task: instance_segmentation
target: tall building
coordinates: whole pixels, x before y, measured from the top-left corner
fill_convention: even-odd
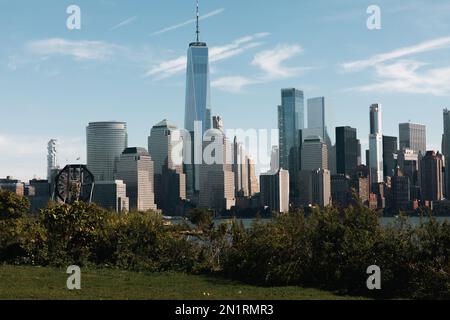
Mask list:
[[[34,189],[34,195],[30,199],[30,211],[33,213],[38,213],[40,209],[46,207],[51,199],[51,185],[48,180],[42,180],[34,179],[29,181],[30,187]]]
[[[369,153],[370,175],[371,183],[374,184],[382,183],[384,181],[383,164],[383,148],[382,125],[382,108],[381,104],[373,104],[370,108],[370,124],[369,147]]]
[[[443,179],[443,166],[444,166],[442,154],[437,153],[433,151],[427,151],[425,155],[420,162],[420,177],[421,185],[422,201],[438,201],[443,200],[443,188],[444,184]]]
[[[92,202],[105,209],[114,212],[119,213],[123,213],[129,211],[129,199],[126,194],[127,191],[126,186],[120,179],[115,181],[101,181],[96,183],[93,194]]]
[[[397,160],[397,164],[399,168],[403,175],[409,177],[410,187],[411,188],[410,195],[411,199],[416,200],[420,199],[419,171],[419,155],[412,150],[408,149],[398,150]]]
[[[444,129],[442,143],[442,151],[445,157],[445,194],[447,199],[450,199],[450,110],[448,109],[444,109],[443,112],[443,117]]]
[[[295,166],[296,168],[295,162],[299,160],[296,154],[299,145],[298,136],[298,131],[304,129],[304,95],[302,91],[292,88],[290,89],[282,89],[281,94],[282,103],[278,108],[279,147],[280,161],[280,167],[286,170],[290,170],[291,175]]]
[[[200,179],[199,206],[203,208],[212,209],[218,211],[229,210],[236,204],[234,173],[232,169],[232,145],[225,136],[223,129],[223,123],[221,117],[213,117],[214,129],[206,133],[205,141],[203,147],[205,157],[210,157],[215,159],[204,159],[199,171],[200,175]],[[208,164],[207,160],[215,160]]]
[[[416,153],[424,155],[427,150],[426,145],[426,126],[424,125],[412,123],[403,123],[399,125],[399,132],[400,146],[400,150],[405,149],[410,149],[415,151]]]
[[[312,172],[312,196],[313,200],[312,204],[317,205],[321,207],[325,207],[332,204],[331,189],[331,174],[329,170],[325,169],[317,169]]]
[[[186,176],[183,171],[183,166],[180,160],[181,154],[175,154],[176,150],[183,142],[180,132],[177,127],[166,120],[164,120],[152,127],[150,135],[148,139],[148,151],[154,163],[154,184],[155,200],[158,207],[167,215],[175,215],[176,210],[186,198]]]
[[[408,176],[404,175],[398,166],[397,166],[394,174],[392,178],[392,184],[391,182],[392,190],[392,205],[393,209],[398,210],[406,211],[410,208],[411,198],[411,193],[410,180]]]
[[[194,131],[198,128],[201,132],[196,133],[202,135],[211,128],[211,112],[210,89],[209,56],[209,49],[206,43],[200,41],[199,16],[199,8],[197,2],[197,8],[196,41],[189,44],[187,56],[186,87],[185,116],[185,128],[191,135],[191,141],[186,145],[191,145],[191,150],[194,151],[196,141]],[[187,197],[194,203],[198,203],[198,195],[200,187],[200,164],[195,162],[195,157],[194,152],[189,152],[185,155],[190,155],[190,159],[184,159],[186,179],[186,187]]]
[[[47,149],[47,180],[49,181],[53,181],[54,175],[55,170],[59,169],[57,157],[57,141],[56,139],[52,139],[48,142]]]
[[[117,164],[117,179],[123,181],[126,185],[127,196],[129,199],[129,204],[130,210],[136,210],[141,212],[149,210],[155,210],[156,208],[154,196],[154,171],[153,162],[149,153],[143,148],[130,147],[124,150]]]
[[[353,169],[355,169],[358,165],[358,149],[357,130],[354,128],[348,127],[336,127],[336,165],[338,174],[350,175]]]
[[[344,174],[331,175],[331,194],[333,205],[346,208],[350,202],[352,194],[351,193],[351,180],[349,176]]]
[[[305,137],[312,135],[316,135],[320,136],[327,145],[331,145],[330,138],[327,131],[326,118],[325,99],[326,98],[322,97],[307,99],[307,123],[308,125],[305,131]]]
[[[87,166],[94,176],[96,181],[114,181],[117,162],[122,153],[128,145],[127,124],[123,122],[94,122],[89,124],[86,130],[87,132]]]
[[[233,144],[233,162],[232,166],[234,174],[235,187],[236,195],[247,197],[250,195],[249,188],[249,179],[248,156],[246,152],[245,148],[243,144],[237,141],[237,137],[235,137]]]
[[[324,169],[328,170],[328,150],[327,146],[319,136],[311,136],[306,138],[303,144],[302,148],[301,169],[305,171],[308,171],[320,169]]]
[[[397,137],[385,136],[383,136],[383,171],[385,176],[390,176],[391,178],[394,174],[394,171],[396,167],[396,163],[398,147],[398,141]]]
[[[254,160],[250,157],[247,158],[248,178],[249,196],[251,197],[256,195],[256,194],[260,192],[260,188],[258,178],[256,174],[256,166]]]
[[[265,173],[260,176],[261,200],[261,204],[266,207],[275,212],[283,213],[285,212],[289,212],[289,186],[290,184],[289,179],[289,175],[288,171],[281,169],[277,170],[279,171]]]
[[[200,42],[199,35],[199,15],[198,4],[197,7],[197,18],[196,41],[191,43],[188,48],[187,59],[186,90],[185,119],[185,129],[193,133],[195,126],[194,127],[195,122],[202,122],[202,133],[211,128],[211,114],[210,91],[209,58],[209,50],[207,44],[203,42]]]

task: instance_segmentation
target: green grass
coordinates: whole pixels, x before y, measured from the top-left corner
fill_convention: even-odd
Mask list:
[[[0,266],[0,300],[23,300],[38,299],[53,300],[57,299],[66,300],[171,300],[204,300],[224,299],[237,300],[241,299],[258,300],[307,300],[352,299],[348,297],[343,297],[325,291],[295,287],[262,288],[208,276],[200,276],[177,273],[139,273],[107,269],[93,270],[82,270],[81,282],[82,290],[69,291],[66,287],[67,274],[61,269],[34,267]]]

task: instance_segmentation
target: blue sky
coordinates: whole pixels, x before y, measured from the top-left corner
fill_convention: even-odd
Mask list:
[[[304,90],[307,98],[325,95],[329,109],[329,127],[349,125],[357,128],[359,137],[366,144],[368,139],[369,105],[376,102],[384,104],[384,134],[398,136],[398,123],[410,121],[426,124],[428,131],[428,148],[439,150],[442,132],[442,109],[450,106],[450,2],[446,0],[399,0],[395,1],[335,0],[300,1],[296,0],[263,1],[259,0],[202,0],[201,5],[201,39],[211,47],[212,114],[223,116],[227,128],[276,128],[280,89],[284,87],[295,87]],[[0,0],[0,176],[12,175],[25,180],[36,176],[46,177],[46,141],[53,137],[60,140],[60,163],[73,162],[80,155],[85,162],[85,127],[89,121],[115,120],[128,121],[130,145],[145,146],[152,125],[166,118],[179,125],[183,125],[185,90],[184,60],[188,44],[195,39],[194,26],[195,0],[75,0],[71,1],[53,0],[28,1],[20,0]],[[370,31],[366,28],[367,6],[377,4],[382,12],[382,29]],[[66,7],[76,3],[81,9],[81,30],[67,30],[66,25]]]

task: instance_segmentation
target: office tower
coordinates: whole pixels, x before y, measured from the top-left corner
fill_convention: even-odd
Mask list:
[[[87,133],[87,166],[94,176],[96,182],[101,181],[114,181],[117,162],[122,153],[128,145],[127,126],[125,122],[94,122],[89,124],[86,131]]]
[[[398,141],[397,137],[385,136],[383,136],[383,166],[384,164],[383,171],[385,176],[393,176],[396,165],[397,154],[398,148]]]
[[[209,50],[207,44],[200,41],[199,37],[200,33],[199,24],[199,8],[197,2],[197,8],[196,41],[189,44],[187,56],[186,83],[185,120],[185,128],[191,135],[191,139],[190,143],[192,151],[195,150],[195,139],[194,132],[197,127],[201,132],[196,133],[202,135],[211,128],[211,113],[210,90],[209,57]],[[187,196],[192,202],[197,203],[200,183],[199,163],[195,163],[195,157],[193,152],[188,152],[190,159],[184,159],[185,167]]]
[[[447,199],[450,199],[450,110],[448,109],[444,109],[443,112],[443,117],[444,129],[442,143],[442,147],[443,153],[445,157],[445,195]]]
[[[258,178],[256,174],[256,168],[254,160],[250,157],[248,157],[247,160],[248,176],[249,196],[252,197],[256,195],[256,194],[260,192],[260,188]]]
[[[280,150],[278,146],[273,146],[271,152],[270,169],[269,171],[275,172],[279,170],[280,168],[279,162],[280,160],[280,154],[279,150]]]
[[[33,213],[39,213],[39,210],[47,206],[51,198],[51,185],[48,180],[42,180],[34,179],[29,181],[30,187],[34,189],[34,195],[30,199],[30,211]]]
[[[392,179],[392,206],[394,210],[398,210],[405,211],[409,210],[410,206],[411,196],[411,190],[410,181],[409,177],[403,174],[400,167],[396,166],[395,173]]]
[[[261,200],[261,204],[265,207],[269,208],[271,211],[280,213],[289,212],[289,185],[290,187],[289,178],[289,174],[287,170],[280,169],[276,172],[270,172],[260,175]]]
[[[332,202],[334,206],[344,207],[344,208],[348,206],[350,202],[352,194],[351,193],[351,179],[348,175],[342,174],[331,175],[331,192]]]
[[[129,212],[129,199],[127,196],[127,188],[123,181],[119,180],[114,181],[101,181],[96,183],[93,194],[92,202],[105,209],[117,213]]]
[[[124,150],[117,163],[117,179],[123,181],[126,185],[127,196],[129,199],[129,204],[130,210],[136,210],[142,212],[156,209],[154,198],[154,166],[150,155],[145,148],[142,148],[131,147]]]
[[[204,153],[206,158],[203,160],[203,164],[199,167],[200,178],[199,207],[203,208],[212,209],[218,211],[228,210],[235,205],[235,188],[234,173],[232,169],[232,153],[233,147],[224,134],[223,123],[221,117],[214,117],[213,120],[215,130],[207,132],[203,146]],[[213,163],[208,163],[207,160],[214,160]],[[214,159],[207,159],[209,157]]]
[[[182,158],[182,154],[175,154],[177,150],[182,146],[183,142],[180,132],[177,127],[166,120],[164,120],[152,127],[150,135],[148,138],[148,151],[154,163],[154,184],[155,200],[158,207],[167,215],[174,215],[177,209],[186,198],[186,176],[183,171]]]
[[[327,206],[331,204],[331,174],[329,170],[325,169],[316,169],[312,170],[303,170],[298,173],[299,184],[299,193],[296,205],[302,207],[306,207],[311,205],[315,205],[323,207]]]
[[[312,172],[312,196],[313,200],[312,204],[317,205],[321,207],[325,207],[331,204],[332,201],[331,196],[331,174],[329,170],[325,169],[317,169]]]
[[[52,139],[48,142],[47,149],[48,153],[47,156],[47,180],[49,181],[53,181],[55,169],[59,169],[57,157],[57,141],[56,139]]]
[[[397,164],[399,168],[403,175],[409,177],[411,191],[410,192],[411,199],[416,199],[414,200],[420,199],[419,171],[419,155],[412,150],[408,149],[398,150],[397,160]]]
[[[16,194],[20,196],[24,196],[25,194],[25,184],[23,183],[19,180],[15,179],[10,176],[8,176],[4,179],[0,179],[0,190],[6,190]]]
[[[338,174],[350,175],[353,169],[357,167],[358,163],[358,149],[357,130],[354,128],[348,127],[336,127],[336,165]]]
[[[289,170],[291,175],[294,173],[297,161],[299,161],[297,153],[299,144],[298,137],[298,130],[304,129],[304,96],[302,91],[293,88],[291,89],[282,89],[281,94],[282,103],[278,108],[279,147],[280,159],[280,167],[286,170]]]
[[[410,123],[403,123],[399,125],[399,132],[400,146],[400,150],[405,149],[410,149],[415,151],[416,153],[424,155],[427,150],[426,147],[426,127],[425,125]]]
[[[439,201],[443,199],[443,188],[444,184],[443,179],[443,166],[444,166],[442,154],[431,151],[427,151],[424,157],[420,161],[420,177],[421,185],[422,201]]]
[[[194,132],[194,122],[202,122],[202,133],[211,128],[211,114],[210,91],[209,58],[209,50],[207,44],[199,41],[199,16],[198,5],[197,7],[197,22],[196,41],[191,43],[190,43],[187,55],[186,93],[185,118],[185,129],[190,132]]]
[[[383,166],[383,149],[382,126],[382,108],[381,104],[373,104],[370,108],[370,123],[369,148],[370,152],[369,153],[370,157],[369,161],[370,165],[370,178],[372,184],[382,183],[384,181]]]
[[[302,148],[301,169],[305,171],[310,171],[320,169],[324,169],[328,170],[328,150],[327,146],[319,136],[310,136],[304,140]]]
[[[236,195],[247,197],[249,196],[249,179],[248,157],[246,153],[245,148],[243,144],[238,142],[236,136],[233,143],[233,162],[232,166],[234,175],[235,187]]]
[[[327,131],[326,118],[325,97],[318,97],[318,98],[307,99],[307,117],[308,119],[307,124],[308,124],[304,138],[311,135],[317,135],[321,137],[326,144],[330,147],[331,145],[331,141]]]
[[[358,138],[357,143],[357,166],[363,165],[362,164],[362,148],[360,140]]]

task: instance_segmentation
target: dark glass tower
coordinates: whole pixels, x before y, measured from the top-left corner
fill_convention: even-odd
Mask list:
[[[353,128],[346,126],[348,127],[336,127],[336,151],[337,173],[340,174],[350,175],[353,169],[357,168],[358,162],[358,150],[357,129]]]

